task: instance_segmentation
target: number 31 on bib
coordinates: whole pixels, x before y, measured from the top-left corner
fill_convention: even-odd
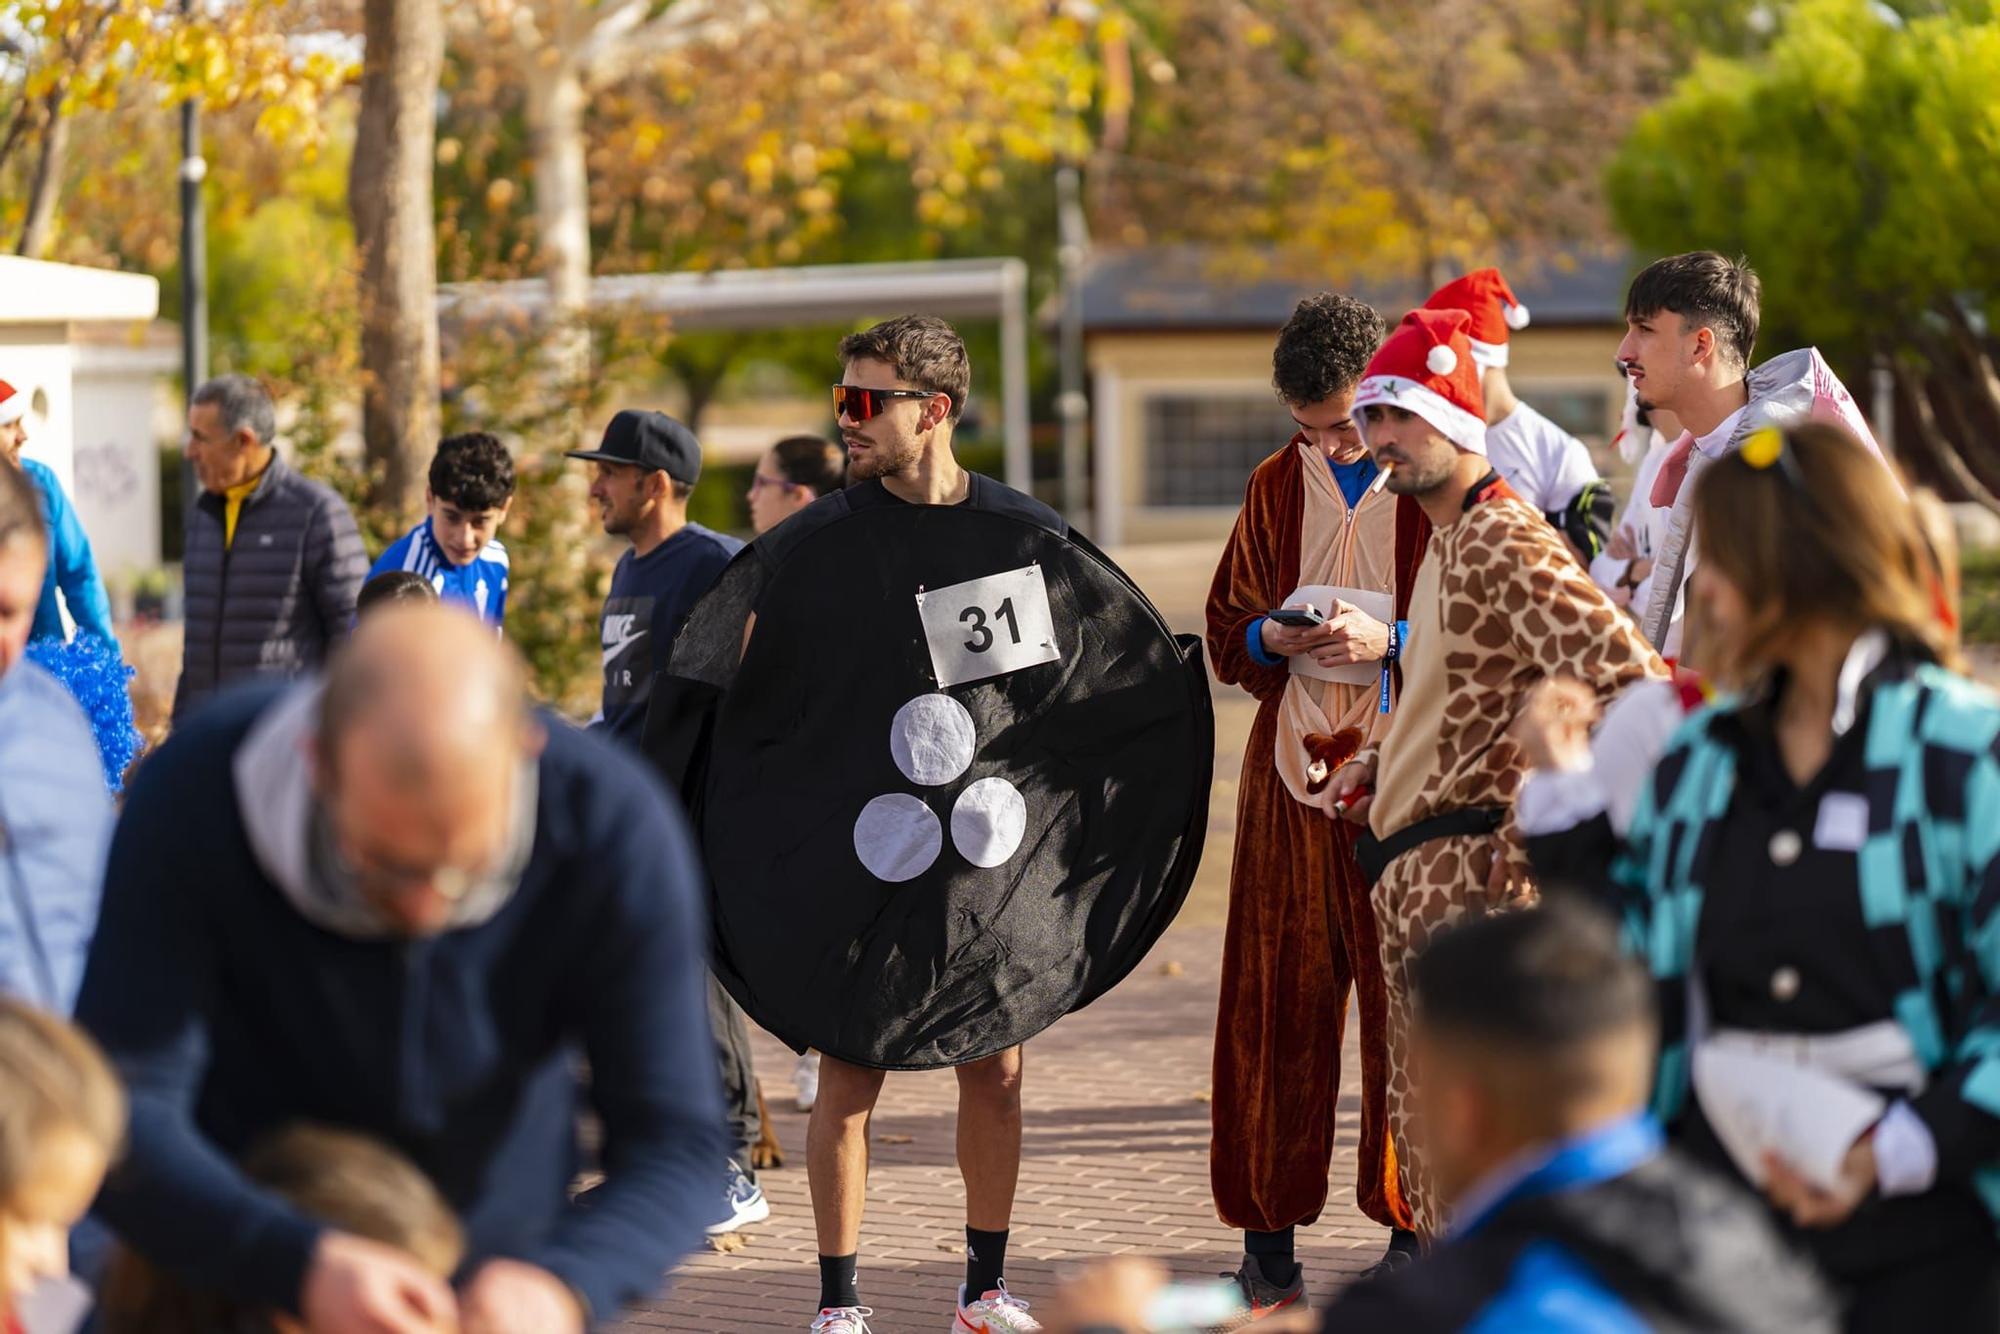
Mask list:
[[[938,686],[943,688],[1002,675],[1060,659],[1045,580],[1039,564],[916,594],[916,601]]]

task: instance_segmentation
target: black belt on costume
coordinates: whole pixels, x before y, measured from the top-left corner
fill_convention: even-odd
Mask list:
[[[1364,832],[1356,839],[1355,854],[1359,867],[1367,883],[1372,887],[1396,858],[1424,843],[1445,837],[1492,834],[1505,821],[1507,807],[1483,806],[1458,809],[1415,822],[1379,840],[1370,832]]]

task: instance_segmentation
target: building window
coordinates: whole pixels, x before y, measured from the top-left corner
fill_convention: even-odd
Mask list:
[[[1538,385],[1530,380],[1515,385],[1519,397],[1565,431],[1581,440],[1594,452],[1606,449],[1615,426],[1611,415],[1612,394],[1604,388],[1580,386],[1574,383],[1563,385]]]
[[[1288,441],[1297,428],[1285,406],[1267,391],[1254,393],[1160,394],[1146,397],[1144,408],[1144,502],[1151,507],[1236,507],[1242,502],[1248,478],[1257,465]]]

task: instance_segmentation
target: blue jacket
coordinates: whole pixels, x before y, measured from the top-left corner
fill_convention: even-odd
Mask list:
[[[20,466],[37,488],[49,541],[49,560],[30,638],[66,638],[57,599],[58,587],[79,632],[91,633],[115,643],[109,602],[87,536],[56,476],[45,464],[22,458]]]
[[[658,1287],[663,1274],[699,1240],[721,1197],[725,1142],[717,1069],[705,1011],[706,930],[699,869],[683,818],[636,756],[553,720],[539,761],[533,848],[517,886],[490,919],[424,939],[348,937],[309,922],[257,859],[239,806],[232,762],[252,726],[285,692],[263,683],[228,691],[182,726],[136,776],[112,846],[103,912],[77,1012],[111,1057],[132,1094],[130,1148],[98,1200],[102,1219],[148,1258],[242,1303],[294,1311],[321,1226],[243,1178],[230,1162],[260,1137],[301,1119],[351,1129],[392,1144],[428,1174],[465,1223],[471,1265],[493,1256],[518,1257],[554,1272],[587,1300],[597,1320]],[[579,1085],[603,1124],[604,1181],[580,1208],[566,1194],[579,1162]]]
[[[22,661],[0,676],[0,989],[51,1010],[67,1012],[73,1005],[98,912],[100,886],[114,815],[100,763],[98,745],[76,701],[62,685],[33,663]]]
[[[466,605],[493,627],[502,626],[508,587],[509,560],[505,546],[497,540],[490,541],[476,559],[463,566],[452,564],[435,541],[429,517],[387,548],[368,571],[369,579],[388,572],[408,570],[428,579],[442,600]]]
[[[1660,1129],[1646,1118],[1630,1118],[1583,1133],[1482,1183],[1460,1206],[1460,1219],[1423,1261],[1349,1287],[1325,1314],[1321,1334],[1658,1334],[1835,1334],[1838,1306],[1809,1264],[1790,1250],[1760,1202],[1662,1147]]]

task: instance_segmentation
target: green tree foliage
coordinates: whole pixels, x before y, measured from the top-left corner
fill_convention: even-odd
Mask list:
[[[1921,470],[1977,496],[2000,489],[2000,391],[1987,332],[2000,308],[2000,30],[1987,5],[1908,6],[1936,10],[1906,19],[1864,0],[1805,0],[1789,9],[1766,51],[1749,58],[1704,57],[1666,100],[1642,116],[1607,173],[1608,198],[1625,233],[1644,255],[1708,247],[1746,255],[1764,280],[1764,352],[1811,342],[1829,353],[1854,385],[1875,356],[1892,359],[1905,406],[1922,428],[1912,433]]]

